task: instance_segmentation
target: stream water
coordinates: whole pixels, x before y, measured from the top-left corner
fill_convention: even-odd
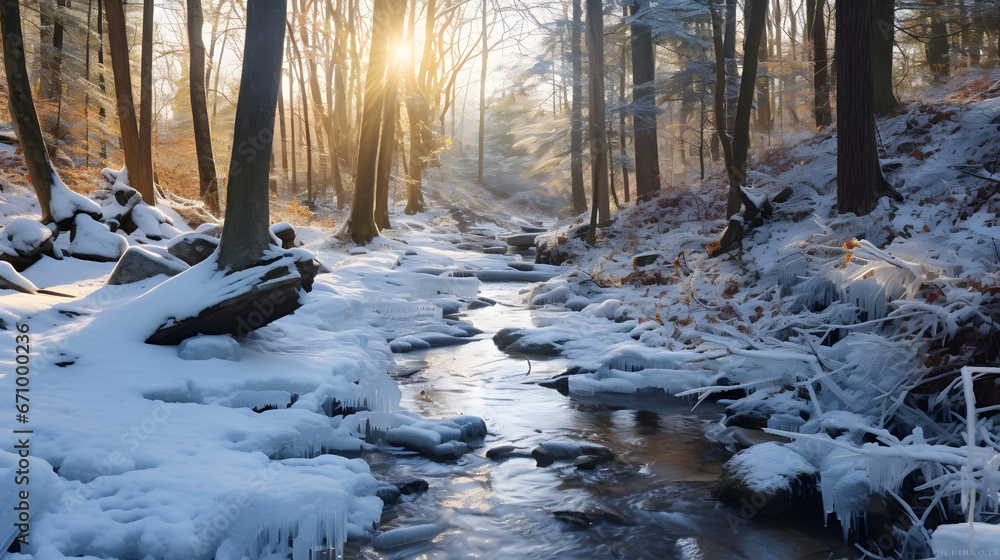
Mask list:
[[[413,372],[397,378],[403,392],[403,407],[429,419],[471,414],[485,419],[489,432],[484,447],[452,463],[439,463],[420,457],[376,454],[369,457],[374,476],[388,482],[418,478],[430,483],[427,492],[407,496],[384,511],[381,530],[436,523],[443,531],[435,538],[387,550],[347,546],[346,558],[399,560],[404,559],[645,559],[766,560],[842,558],[850,553],[842,548],[839,530],[823,531],[819,520],[759,519],[753,512],[724,506],[711,498],[708,486],[718,475],[724,457],[705,436],[706,428],[723,414],[718,405],[702,405],[692,412],[691,403],[667,396],[589,397],[566,396],[536,383],[564,372],[565,359],[529,360],[499,352],[490,337],[502,327],[530,327],[539,314],[556,311],[527,310],[518,299],[524,284],[484,284],[481,295],[501,302],[497,306],[469,311],[462,318],[486,332],[472,343],[397,356],[398,371]],[[616,460],[592,470],[580,470],[563,461],[542,468],[532,458],[486,459],[488,448],[506,443],[529,449],[542,442],[569,439],[603,444],[615,452]]]

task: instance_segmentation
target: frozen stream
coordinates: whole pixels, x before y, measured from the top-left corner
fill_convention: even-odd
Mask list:
[[[347,558],[424,559],[694,559],[719,560],[742,558],[753,560],[843,557],[839,533],[816,531],[817,518],[800,531],[785,520],[744,519],[739,510],[725,507],[712,500],[706,487],[718,474],[723,458],[704,437],[706,426],[720,418],[721,408],[708,404],[692,412],[690,403],[661,395],[616,399],[609,397],[568,397],[534,382],[554,377],[565,370],[566,360],[529,361],[498,351],[490,337],[502,327],[532,327],[532,316],[553,311],[529,311],[517,300],[523,284],[484,284],[481,295],[501,302],[496,306],[467,312],[462,318],[486,332],[472,343],[397,356],[399,372],[416,372],[399,378],[405,408],[431,419],[467,414],[482,417],[490,430],[484,447],[453,463],[439,463],[420,457],[378,454],[368,457],[376,477],[390,482],[418,478],[429,482],[428,492],[404,496],[401,502],[384,510],[382,530],[436,523],[445,531],[433,539],[387,550],[348,548]],[[532,458],[485,459],[487,448],[507,443],[528,449],[556,438],[600,443],[614,450],[617,460],[593,470],[580,470],[563,461],[540,468]]]

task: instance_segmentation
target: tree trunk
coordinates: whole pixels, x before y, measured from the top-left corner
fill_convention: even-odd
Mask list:
[[[211,128],[207,107],[205,75],[205,48],[202,33],[204,23],[201,0],[187,0],[188,16],[188,34],[190,49],[190,66],[189,70],[191,106],[195,145],[199,173],[200,195],[213,213],[218,214],[220,210],[216,169],[213,150]],[[282,138],[284,137],[282,125]]]
[[[858,215],[868,214],[876,207],[881,176],[878,163],[873,106],[873,83],[871,67],[871,33],[863,31],[871,27],[871,0],[837,0],[835,55],[838,73],[837,91],[838,199],[838,212],[843,213],[852,212]]]
[[[487,10],[487,0],[482,0],[482,57],[481,61],[479,123],[478,136],[478,167],[477,184],[483,185],[484,179],[484,166],[486,95],[486,87],[488,55]]]
[[[749,126],[757,74],[759,47],[765,23],[768,4],[767,0],[747,0],[743,74],[742,74],[733,133],[733,163],[730,167],[730,191],[728,200],[727,217],[731,217],[740,211],[742,199],[739,188],[745,184],[747,159],[750,141]]]
[[[18,0],[0,0],[0,34],[2,34],[4,63],[9,99],[9,109],[12,121],[39,204],[43,224],[51,222],[52,216],[50,211],[51,193],[55,178],[53,169],[47,153],[34,104],[25,62],[24,37],[22,33]]]
[[[288,154],[287,143],[287,133],[284,100],[284,94],[279,87],[278,102],[278,116],[281,150],[283,179],[286,186],[289,179]]]
[[[155,193],[153,188],[151,167],[148,173],[143,168],[148,162],[143,156],[133,99],[126,33],[126,24],[122,0],[106,0],[105,13],[107,18],[109,46],[111,53],[121,137],[130,186],[136,189],[147,203],[151,205],[155,204]]]
[[[586,0],[586,22],[590,68],[589,77],[589,124],[593,195],[597,212],[597,224],[606,224],[610,218],[610,209],[606,136],[605,94],[604,81],[605,75],[604,66],[603,21],[602,0]],[[593,227],[589,235],[597,235]]]
[[[65,33],[64,16],[64,11],[58,8],[66,8],[66,0],[58,0],[54,3],[50,0],[42,0],[39,5],[42,41],[39,47],[41,53],[41,68],[38,93],[40,100],[54,103],[58,102],[62,95],[62,69],[63,47]]]
[[[944,83],[948,78],[950,71],[949,40],[946,22],[939,13],[932,13],[929,17],[929,35],[925,47],[926,60],[932,76],[937,83]]]
[[[288,103],[291,155],[291,166],[292,180],[289,191],[293,195],[297,194],[298,180],[297,153],[295,117],[294,110],[295,104],[294,91],[294,78],[292,74],[292,48],[290,42],[286,42],[286,55],[289,61],[288,87],[289,95],[289,99]]]
[[[832,114],[830,106],[830,92],[828,75],[829,63],[826,35],[825,16],[827,4],[826,0],[806,0],[808,11],[807,18],[812,17],[807,24],[814,50],[812,54],[814,85],[814,114],[817,128],[824,128],[832,124]]]
[[[895,0],[872,0],[871,34],[872,38],[872,67],[874,94],[874,111],[877,116],[885,116],[895,109],[899,104],[893,93],[892,62],[894,43],[894,18]]]
[[[757,123],[760,131],[769,136],[772,128],[773,116],[772,118],[771,100],[770,77],[767,73],[766,67],[763,73],[759,73],[757,79]],[[765,25],[765,29],[762,34],[758,54],[759,62],[765,65],[769,59],[768,36]],[[777,28],[778,24],[774,26]]]
[[[302,117],[303,121],[302,128],[306,146],[306,166],[307,200],[312,202],[314,194],[313,189],[313,171],[312,140],[309,116],[309,111],[308,96],[305,83],[305,72],[303,64],[303,56],[299,50],[297,41],[290,23],[288,25],[288,34],[297,65],[301,99],[302,103]],[[295,5],[294,0],[292,0],[293,15],[295,11]],[[291,72],[296,70],[290,61]]]
[[[103,0],[97,0],[97,29],[99,40],[98,52],[97,56],[98,62],[98,82],[100,90],[102,94],[102,99],[99,103],[100,106],[98,112],[102,128],[100,136],[100,140],[99,156],[101,160],[108,160],[107,143],[103,125],[105,125],[107,120],[107,113],[103,99],[107,90],[105,76],[104,52],[105,46],[103,24]]]
[[[738,103],[739,75],[738,64],[736,57],[737,0],[726,0],[726,10],[724,44],[725,65],[726,73],[726,96],[727,124],[726,129],[731,132],[734,128],[736,107]]]
[[[626,111],[622,110],[619,114],[619,130],[620,152],[622,160],[623,192],[624,200],[627,204],[630,200],[629,169],[625,163],[627,155],[626,150],[627,135],[626,118]],[[621,70],[620,79],[619,102],[623,107],[628,102],[628,98],[626,94],[626,77],[628,66],[628,55],[627,50],[623,45],[621,51]],[[628,6],[623,6],[623,16],[627,18],[629,11]]]
[[[234,145],[229,172],[227,195],[226,218],[220,242],[218,264],[219,269],[240,270],[251,266],[260,260],[270,243],[269,220],[269,171],[277,97],[281,82],[282,56],[287,5],[285,0],[247,0],[246,35],[255,39],[246,42],[239,97],[234,122]]]
[[[358,244],[366,244],[379,234],[374,218],[374,203],[380,131],[384,108],[385,84],[388,49],[388,29],[392,11],[391,0],[375,0],[373,12],[372,37],[365,85],[364,104],[358,154],[356,183],[350,217],[352,240]]]
[[[636,197],[647,196],[660,189],[660,176],[657,137],[657,125],[655,91],[655,63],[651,27],[639,19],[638,14],[649,7],[649,0],[632,0],[630,7],[634,19],[631,26],[631,37],[633,80],[633,120],[636,178]]]
[[[152,58],[154,11],[153,0],[143,0],[143,20],[142,25],[143,31],[141,43],[140,86],[139,134],[139,160],[140,166],[135,173],[129,168],[129,176],[130,184],[142,194],[145,201],[151,205],[155,205],[154,173],[152,159],[152,116],[153,94]],[[150,195],[148,199],[144,191],[135,186],[136,182],[149,189]]]
[[[336,134],[334,128],[332,109],[332,103],[328,103],[328,107],[324,108],[322,102],[322,95],[316,61],[315,57],[309,57],[310,83],[313,105],[316,110],[317,118],[321,123],[326,134],[330,151],[330,158],[335,158]],[[305,17],[305,6],[304,0],[299,14],[300,20],[300,31],[302,36],[304,49],[309,50],[311,45],[308,35],[308,28]],[[343,192],[339,177],[339,168],[335,165],[336,175],[332,177],[335,195],[339,202],[343,197]],[[318,40],[314,46],[318,47]]]
[[[392,168],[396,135],[395,127],[398,108],[398,86],[399,64],[395,57],[390,57],[388,47],[399,42],[405,13],[405,5],[403,0],[390,0],[391,13],[389,17],[387,39],[387,70],[383,106],[381,138],[379,143],[377,167],[376,171],[374,219],[378,230],[389,228],[389,182]]]
[[[573,210],[577,213],[586,211],[586,196],[583,175],[583,116],[582,112],[583,96],[583,81],[581,37],[583,24],[582,15],[581,0],[572,0],[573,6],[573,18],[571,30],[571,52],[573,71],[573,77],[571,111],[571,139],[570,143],[571,159],[571,190]]]

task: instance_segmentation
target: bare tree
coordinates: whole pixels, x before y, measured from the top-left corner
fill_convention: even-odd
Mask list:
[[[573,76],[571,110],[571,138],[570,142],[571,160],[571,193],[574,212],[583,212],[586,208],[586,196],[583,177],[583,116],[582,112],[583,98],[583,84],[582,51],[581,45],[583,28],[581,0],[572,0],[572,6],[573,16],[570,35]]]
[[[871,64],[871,0],[837,0],[835,55],[837,67],[837,131],[838,211],[842,213],[851,212],[860,215],[869,214],[877,205],[882,179],[878,161],[873,106],[873,82]]]
[[[205,58],[205,47],[202,35],[204,21],[201,0],[187,0],[188,34],[190,49],[190,66],[189,70],[191,107],[200,184],[200,195],[214,214],[220,212],[217,178],[213,151],[211,127],[207,110]]]
[[[874,95],[874,111],[877,116],[886,116],[900,104],[893,93],[892,66],[895,25],[894,18],[895,0],[873,0],[871,13],[872,59],[872,67]]]
[[[596,244],[596,225],[606,223],[610,217],[610,209],[608,167],[606,132],[606,114],[605,91],[603,13],[601,0],[586,0],[586,22],[590,68],[589,73],[589,124],[593,205],[590,228],[588,234],[588,244],[592,245]]]
[[[105,0],[105,11],[108,27],[109,48],[111,53],[118,113],[124,154],[130,185],[137,190],[148,204],[155,204],[155,193],[152,181],[151,151],[142,147],[132,92],[131,75],[126,34],[126,23],[122,0]]]
[[[832,112],[830,106],[830,90],[828,77],[830,64],[826,36],[825,14],[827,6],[827,0],[805,0],[807,8],[807,19],[806,30],[807,38],[813,45],[812,55],[814,91],[814,107],[815,123],[817,128],[823,128],[829,126],[832,122]]]
[[[358,154],[354,199],[351,210],[351,235],[356,244],[366,244],[378,234],[378,229],[374,219],[374,204],[380,130],[384,109],[385,86],[388,52],[389,28],[392,17],[392,0],[375,0],[373,15],[372,40],[365,84],[364,105]]]
[[[636,176],[636,196],[648,195],[660,189],[660,176],[657,137],[657,109],[655,99],[655,62],[651,27],[642,21],[641,12],[649,7],[649,0],[631,0],[630,7],[633,18],[631,33],[634,96],[633,101],[633,121]]]
[[[233,150],[229,171],[225,222],[219,248],[218,267],[222,269],[241,270],[256,264],[270,244],[268,179],[278,92],[281,80],[282,52],[287,4],[285,0],[247,0],[247,37],[253,37],[245,45],[240,91],[234,122]]]
[[[24,41],[20,19],[20,9],[18,0],[0,0],[0,32],[2,32],[4,62],[9,96],[9,107],[15,132],[19,140],[31,181],[38,199],[43,223],[53,221],[50,207],[51,191],[55,178],[53,168],[46,151],[32,96],[32,92],[25,64]]]

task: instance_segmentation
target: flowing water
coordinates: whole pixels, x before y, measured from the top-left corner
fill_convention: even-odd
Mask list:
[[[726,507],[711,499],[707,484],[717,478],[725,454],[705,437],[706,428],[719,420],[723,411],[716,405],[704,404],[692,412],[691,403],[664,395],[613,397],[568,397],[536,383],[564,372],[565,359],[530,360],[498,351],[490,337],[502,327],[531,327],[533,317],[554,311],[527,310],[518,299],[519,284],[484,284],[482,295],[501,302],[496,306],[467,312],[462,318],[486,332],[480,339],[461,346],[433,349],[397,357],[398,371],[413,372],[399,378],[405,408],[430,419],[472,414],[484,418],[490,431],[484,447],[453,463],[437,463],[424,458],[377,454],[368,457],[376,477],[390,482],[418,478],[430,483],[427,493],[409,495],[384,511],[381,530],[436,524],[442,532],[434,538],[378,552],[368,546],[348,550],[347,558],[422,559],[644,559],[767,560],[844,558],[838,531],[817,530],[821,519],[804,520],[802,529],[793,528],[794,521],[757,518],[753,510]],[[540,468],[532,458],[487,459],[484,452],[492,446],[510,444],[527,449],[559,438],[603,444],[615,452],[616,460],[592,470],[580,470],[564,461]]]

